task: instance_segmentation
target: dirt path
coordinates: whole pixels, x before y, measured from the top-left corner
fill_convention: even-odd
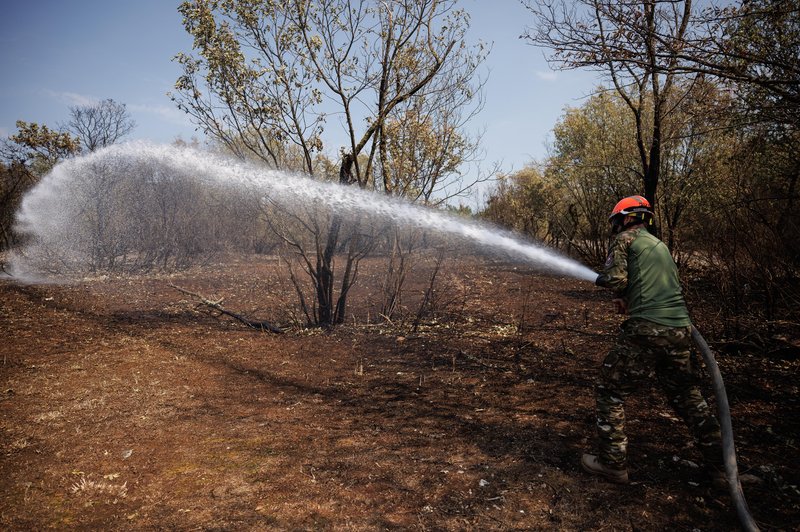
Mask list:
[[[164,529],[260,530],[281,529],[450,529],[454,530],[559,529],[617,529],[730,530],[736,523],[727,495],[711,488],[693,465],[699,455],[686,445],[687,433],[656,392],[630,400],[629,419],[633,486],[612,486],[581,473],[576,460],[592,443],[592,378],[620,318],[610,315],[604,293],[584,283],[536,276],[501,265],[474,263],[445,275],[438,319],[413,335],[403,324],[376,324],[377,286],[367,265],[352,322],[329,333],[296,330],[284,335],[267,335],[198,312],[167,284],[173,282],[203,293],[224,295],[229,307],[262,318],[286,321],[292,294],[280,290],[275,265],[244,262],[235,269],[208,267],[167,278],[105,279],[64,286],[22,286],[0,281],[0,528],[6,530],[75,529],[139,530]],[[745,489],[753,514],[766,530],[800,527],[798,360],[769,360],[753,356],[719,357],[732,405],[741,464],[764,481]],[[416,278],[424,286],[425,271]]]

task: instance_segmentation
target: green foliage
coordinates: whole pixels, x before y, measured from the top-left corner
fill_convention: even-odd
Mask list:
[[[434,180],[453,172],[462,159],[463,137],[456,130],[464,123],[457,118],[445,122],[439,119],[443,113],[453,119],[454,110],[470,104],[476,93],[470,82],[486,53],[481,47],[473,51],[462,43],[469,19],[463,11],[453,9],[454,2],[419,3],[404,0],[374,1],[307,0],[287,3],[253,0],[224,1],[196,0],[180,4],[186,31],[193,37],[195,54],[175,56],[184,71],[176,82],[173,100],[212,136],[240,156],[252,155],[277,168],[301,169],[313,176],[315,155],[322,149],[322,131],[327,119],[322,103],[339,116],[347,140],[342,148],[340,180],[362,186],[383,184],[384,191],[401,190],[392,183],[401,174],[396,169],[415,165],[414,161],[398,160],[399,156],[415,159],[421,154],[436,161]],[[412,109],[428,120],[419,127],[427,128],[441,139],[436,146],[424,142],[408,152],[380,150],[414,123]],[[387,173],[379,182],[371,175],[379,155],[386,158]],[[297,168],[297,154],[302,155],[303,168]],[[365,165],[358,158],[367,153]]]
[[[701,41],[698,49],[690,51],[691,67],[729,82],[740,98],[738,104],[750,122],[770,123],[783,129],[790,124],[796,129],[800,120],[800,25],[800,0],[754,0],[722,8],[710,6],[703,15],[709,20],[708,37]]]
[[[554,187],[545,181],[538,169],[531,166],[512,174],[499,177],[496,188],[489,196],[485,209],[479,213],[481,217],[501,226],[529,237],[545,240],[553,236],[551,232],[553,218],[556,216],[557,192]]]
[[[771,321],[796,319],[796,312],[800,305],[800,221],[797,209],[797,186],[800,175],[800,134],[784,135],[779,140],[751,131],[741,131],[731,140],[731,157],[726,166],[728,174],[718,195],[720,203],[706,207],[703,219],[710,245],[706,258],[720,274],[713,278],[714,284],[725,298],[726,304],[723,309],[734,334],[754,325],[752,320],[762,317]]]
[[[552,231],[555,239],[564,243],[566,249],[591,264],[600,264],[604,261],[608,232],[608,215],[610,208],[620,197],[641,192],[641,181],[639,177],[634,119],[623,100],[613,92],[599,92],[578,109],[568,109],[554,129],[554,140],[550,156],[546,163],[545,174],[548,180],[559,191],[562,204],[560,216],[554,218]]]
[[[68,133],[52,130],[45,125],[20,121],[16,121],[18,131],[0,144],[0,214],[0,249],[5,249],[18,242],[18,236],[13,233],[12,229],[15,214],[20,205],[23,195],[38,182],[41,177],[50,170],[59,161],[80,152],[80,142]]]
[[[691,254],[706,247],[703,225],[707,223],[706,206],[725,204],[730,201],[729,194],[734,187],[731,182],[730,167],[737,142],[730,115],[724,111],[730,104],[729,94],[721,88],[719,83],[699,80],[692,83],[683,93],[685,97],[668,102],[674,109],[670,123],[665,127],[661,173],[661,180],[656,207],[656,217],[662,238],[679,261],[689,260]]]
[[[179,7],[186,31],[193,37],[197,57],[179,53],[175,59],[183,67],[183,73],[176,82],[173,100],[213,137],[219,139],[234,153],[243,157],[248,153],[279,169],[294,166],[288,163],[283,152],[291,145],[297,146],[303,154],[302,170],[312,173],[312,154],[321,149],[320,135],[324,116],[316,109],[322,99],[310,59],[303,51],[302,36],[297,20],[291,20],[292,7],[285,3],[242,1],[219,2],[199,0],[183,2]]]
[[[3,157],[7,160],[12,160],[22,163],[35,174],[40,176],[47,172],[60,160],[78,153],[80,149],[80,142],[68,133],[52,130],[45,125],[40,125],[36,123],[29,123],[21,120],[16,122],[17,133],[9,137],[9,142],[3,147]]]
[[[663,131],[660,176],[655,215],[662,236],[681,266],[707,277],[721,299],[720,311],[731,334],[753,325],[756,318],[771,320],[793,316],[800,307],[800,217],[796,211],[800,170],[800,133],[783,126],[781,135],[773,134],[774,123],[759,123],[737,128],[743,118],[734,111],[740,103],[717,83],[700,80],[676,92],[687,97],[665,102],[671,107],[671,119]],[[529,168],[500,180],[481,215],[503,226],[551,243],[597,268],[602,263],[609,234],[608,213],[618,198],[641,192],[636,167],[636,143],[632,133],[632,117],[619,97],[602,91],[578,108],[567,110],[556,125],[550,157],[543,163],[541,172]]]
[[[436,122],[438,116],[424,112],[422,108],[412,108],[399,115],[390,118],[381,133],[386,145],[381,155],[381,171],[384,193],[402,197],[414,202],[419,201],[430,203],[433,195],[440,187],[440,177],[458,172],[459,167],[474,149],[474,145],[455,127],[448,124],[446,119],[442,125]]]
[[[683,82],[678,68],[682,62],[681,52],[685,49],[696,26],[694,6],[690,0],[672,2],[658,1],[609,2],[602,0],[583,0],[576,2],[565,0],[522,0],[536,19],[536,26],[522,36],[532,43],[549,50],[548,62],[561,69],[589,68],[600,72],[619,97],[625,102],[634,120],[632,130],[635,134],[641,182],[640,193],[656,204],[660,175],[664,130],[671,120],[672,108],[669,103],[685,97],[675,93],[691,85]]]
[[[471,218],[474,214],[472,210],[469,206],[460,203],[456,206],[452,205],[447,205],[446,208],[447,212],[466,218]]]
[[[703,221],[710,243],[706,259],[719,272],[711,280],[724,298],[723,310],[732,335],[754,325],[754,319],[783,320],[793,319],[800,304],[800,220],[797,213],[798,193],[797,185],[800,174],[800,26],[800,3],[796,0],[756,0],[719,8],[710,7],[703,13],[708,22],[707,35],[685,52],[690,68],[723,82],[729,91],[729,102],[722,101],[725,114],[706,113],[706,129],[730,127],[716,161],[718,178],[712,203],[703,213]]]
[[[634,119],[622,98],[615,93],[601,90],[578,108],[567,109],[554,128],[550,155],[543,164],[541,173],[529,169],[502,180],[490,199],[484,215],[506,227],[548,241],[592,265],[598,266],[604,262],[609,234],[608,216],[611,208],[621,197],[641,193]],[[703,242],[704,204],[722,202],[731,188],[727,183],[730,173],[729,163],[735,143],[728,129],[718,128],[717,106],[725,105],[724,100],[713,83],[697,83],[688,89],[679,92],[693,97],[672,102],[670,128],[664,128],[660,172],[662,178],[657,197],[656,220],[664,239],[679,258],[687,259]]]

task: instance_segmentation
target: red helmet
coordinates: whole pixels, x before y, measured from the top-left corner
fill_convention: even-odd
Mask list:
[[[650,204],[647,199],[642,196],[634,195],[622,199],[615,205],[609,218],[609,220],[618,215],[625,215],[637,213],[647,213],[652,215],[652,209]]]

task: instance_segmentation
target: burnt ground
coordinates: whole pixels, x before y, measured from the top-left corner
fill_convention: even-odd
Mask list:
[[[410,326],[431,271],[420,263],[406,295],[407,319],[388,322],[380,317],[379,260],[365,261],[348,323],[329,331],[292,328],[283,336],[259,332],[202,311],[168,283],[224,300],[228,309],[287,324],[293,317],[294,294],[274,260],[244,259],[170,275],[91,279],[67,285],[22,285],[0,280],[0,529],[213,530],[406,530],[731,530],[738,524],[728,494],[707,484],[683,426],[656,391],[639,394],[628,402],[631,486],[613,486],[580,471],[577,458],[593,443],[592,379],[622,317],[612,314],[607,294],[587,283],[539,275],[510,265],[471,259],[450,261],[440,276],[436,300],[416,333]],[[784,350],[782,358],[754,352],[718,355],[732,407],[741,470],[762,479],[744,489],[754,516],[763,529],[795,529],[800,526],[798,356]],[[698,327],[715,330],[715,308],[692,307]],[[782,338],[797,347],[796,335]]]

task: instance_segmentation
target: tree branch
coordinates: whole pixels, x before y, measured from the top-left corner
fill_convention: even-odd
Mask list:
[[[182,288],[170,283],[169,286],[182,293],[190,296],[196,299],[202,304],[236,320],[250,328],[261,330],[278,334],[285,333],[282,328],[267,321],[260,321],[252,320],[239,314],[227,310],[221,305],[222,300],[214,301],[210,300],[199,294]]]

